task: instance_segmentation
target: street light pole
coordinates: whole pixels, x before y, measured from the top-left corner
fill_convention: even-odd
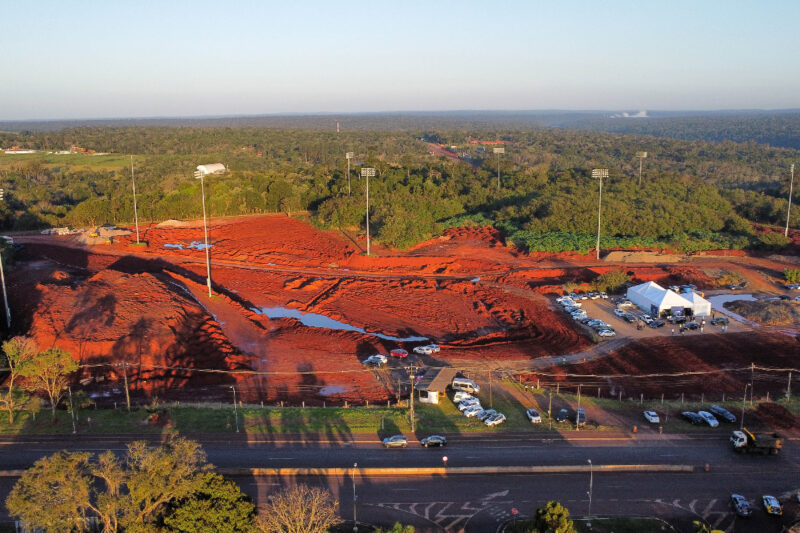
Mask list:
[[[367,244],[366,253],[368,257],[370,254],[370,237],[369,214],[369,178],[375,176],[375,168],[370,167],[366,167],[361,169],[361,176],[366,178],[366,230]]]
[[[788,200],[788,205],[786,225],[784,236],[788,238],[788,231],[789,227],[790,215],[792,196],[793,187],[794,169],[795,165],[791,164],[790,168],[791,176],[789,193]]]
[[[5,281],[4,276],[4,272],[2,260],[2,256],[0,253],[0,281],[2,285],[3,298],[6,315],[7,328],[10,329],[11,325],[11,320],[10,309],[8,303],[7,293]]]
[[[590,467],[590,471],[589,496],[589,507],[588,518],[592,519],[591,518],[592,501],[593,491],[593,465],[591,459],[587,459],[588,463]]]
[[[356,488],[355,475],[358,464],[354,463],[351,477],[352,481],[353,491],[353,516],[354,524],[353,531],[356,532],[358,531],[357,520],[357,516],[356,501],[357,503]]]
[[[131,166],[132,186],[133,194],[134,210],[136,231],[137,245],[140,244],[140,237],[138,221],[138,215],[136,195],[136,191],[134,175],[133,158],[132,154],[130,160]]]
[[[592,178],[599,179],[599,188],[598,211],[597,237],[596,252],[596,259],[599,260],[600,258],[600,240],[601,218],[602,190],[602,179],[608,177],[608,169],[592,169]]]
[[[581,394],[581,384],[579,384],[578,387],[577,401],[576,420],[576,431],[579,431],[580,423],[579,418]]]
[[[639,170],[639,175],[638,186],[641,186],[642,174],[642,167],[643,159],[648,157],[648,153],[644,151],[640,151],[636,153],[636,157],[639,158],[640,163]]]
[[[234,410],[235,422],[236,432],[239,433],[238,418],[237,404],[236,397],[236,391],[235,386],[231,386],[231,388],[233,392],[233,402]]]
[[[415,378],[414,367],[413,364],[410,368],[410,379],[411,391],[409,400],[410,412],[410,421],[411,429],[412,433],[415,432],[415,422],[414,399],[414,392]]]
[[[351,160],[354,156],[354,152],[347,152],[346,155],[347,165],[347,169],[348,191],[348,196],[352,195],[351,194],[351,175],[350,164]]]
[[[746,406],[747,391],[748,387],[750,387],[749,383],[745,385],[744,396],[743,394],[742,410],[740,420],[740,430],[744,429],[743,428],[744,422],[745,404]]]
[[[205,172],[198,170],[194,174],[194,178],[201,180],[201,193],[203,213],[204,235],[205,249],[207,269],[207,280],[208,296],[212,297],[212,292],[211,288],[212,286],[210,268],[210,254],[208,240],[208,235],[205,204],[204,193],[204,180]]]
[[[500,155],[505,153],[504,147],[496,147],[492,150],[496,156],[497,164],[497,185],[499,190],[501,186],[500,175],[500,168],[499,163],[500,159]]]

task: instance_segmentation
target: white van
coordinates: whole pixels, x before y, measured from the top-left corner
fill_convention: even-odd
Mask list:
[[[453,390],[458,390],[467,392],[471,394],[476,393],[480,391],[480,387],[473,381],[469,379],[455,377],[450,385]]]

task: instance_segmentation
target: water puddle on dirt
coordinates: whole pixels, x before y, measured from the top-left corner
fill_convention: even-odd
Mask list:
[[[329,386],[322,387],[319,392],[320,395],[327,396],[349,392],[349,389],[343,386],[337,385],[327,385]]]
[[[429,340],[427,337],[416,336],[402,337],[397,337],[375,332],[369,332],[364,329],[333,319],[324,315],[313,313],[303,313],[298,310],[281,307],[266,307],[262,308],[254,308],[253,311],[257,313],[267,315],[270,319],[287,318],[292,318],[296,319],[306,326],[325,329],[351,331],[380,338],[386,340],[398,342],[421,342]]]

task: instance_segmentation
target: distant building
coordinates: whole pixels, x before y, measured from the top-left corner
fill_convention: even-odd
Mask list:
[[[653,316],[659,316],[666,311],[673,312],[677,309],[683,310],[684,314],[689,309],[694,316],[705,316],[711,314],[711,303],[695,292],[680,294],[662,287],[654,282],[650,281],[627,289],[626,297],[637,306]]]
[[[416,388],[419,392],[419,401],[422,403],[439,404],[439,397],[444,395],[447,387],[449,386],[453,378],[457,373],[456,369],[449,367],[444,367],[435,369],[429,369],[417,385]]]
[[[218,163],[211,164],[199,165],[196,168],[205,175],[214,174],[224,174],[227,170],[224,164]]]

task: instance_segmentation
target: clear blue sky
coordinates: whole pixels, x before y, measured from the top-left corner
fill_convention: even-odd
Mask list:
[[[0,120],[287,113],[473,109],[598,109],[602,110],[800,108],[800,2],[794,0],[516,1],[272,1],[34,1],[0,1]]]

